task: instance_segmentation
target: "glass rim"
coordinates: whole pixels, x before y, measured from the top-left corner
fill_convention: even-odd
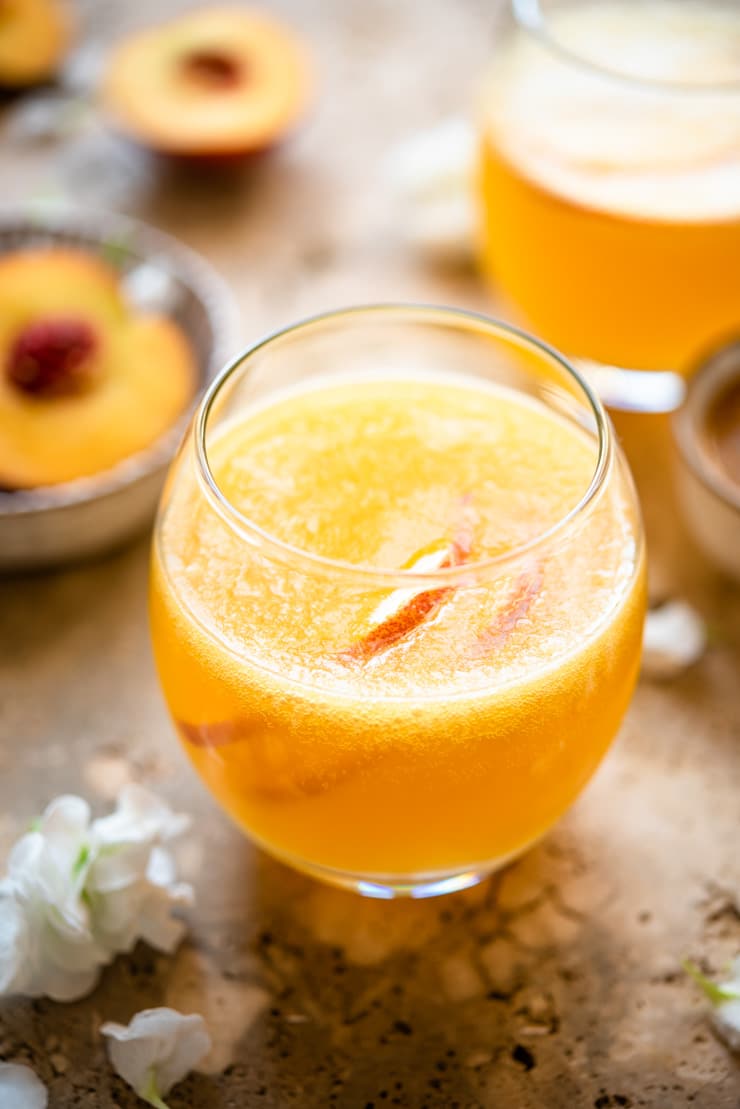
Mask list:
[[[518,563],[549,545],[593,504],[603,489],[612,464],[614,444],[608,417],[595,391],[578,371],[553,347],[516,326],[471,310],[420,303],[386,302],[345,307],[312,315],[270,333],[238,354],[217,374],[200,401],[192,424],[197,476],[208,501],[225,523],[251,545],[266,549],[273,557],[314,572],[342,576],[369,583],[421,587],[470,583],[471,576],[487,575],[496,569]],[[301,548],[279,538],[256,523],[234,506],[220,487],[210,465],[206,440],[209,416],[222,389],[252,357],[284,339],[322,325],[343,321],[384,316],[402,318],[419,323],[446,323],[456,328],[482,332],[492,338],[504,337],[556,364],[581,390],[595,422],[597,436],[597,457],[591,480],[578,502],[554,524],[528,541],[497,555],[456,566],[426,571],[365,565],[332,558]]]
[[[510,0],[511,8],[517,25],[532,35],[542,44],[565,61],[587,72],[625,84],[637,90],[657,92],[662,91],[686,96],[725,95],[740,95],[740,76],[722,81],[695,82],[675,80],[666,80],[633,74],[588,59],[555,38],[549,30],[548,21],[543,9],[541,0]]]

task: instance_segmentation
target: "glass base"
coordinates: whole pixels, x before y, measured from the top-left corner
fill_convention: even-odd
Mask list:
[[[582,359],[570,359],[595,390],[605,407],[617,410],[658,414],[671,412],[682,405],[686,391],[686,381],[676,372],[627,369]]]
[[[462,869],[426,872],[410,875],[392,875],[376,874],[358,875],[305,862],[268,849],[271,855],[292,868],[330,885],[355,892],[365,897],[384,900],[405,899],[424,899],[457,892],[475,886],[512,861],[525,851],[525,847],[493,862],[478,864]]]

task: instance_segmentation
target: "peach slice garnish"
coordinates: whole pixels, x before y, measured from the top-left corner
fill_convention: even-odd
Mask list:
[[[245,733],[249,731],[250,721],[241,720],[208,722],[201,724],[194,724],[180,720],[176,720],[177,726],[188,742],[198,747],[209,748],[217,748],[234,743]]]
[[[521,621],[527,617],[534,601],[541,590],[544,575],[541,562],[537,562],[530,568],[522,571],[515,581],[505,604],[497,611],[493,620],[478,636],[466,653],[466,657],[473,660],[481,659],[504,645]]]
[[[402,588],[394,591],[379,603],[369,618],[369,629],[339,655],[342,660],[366,662],[394,646],[437,613],[443,603],[454,594],[456,586],[443,586],[428,590]],[[463,565],[470,560],[474,538],[474,518],[471,495],[466,494],[461,498],[459,516],[452,538],[431,544],[415,553],[402,568],[422,573]]]
[[[338,750],[321,760],[311,759],[310,753],[303,756],[297,754],[289,737],[279,727],[273,728],[257,717],[243,716],[228,720],[197,724],[176,720],[177,728],[188,743],[201,750],[229,749],[229,754],[223,757],[223,770],[232,786],[238,785],[239,790],[265,800],[282,802],[320,795],[354,774],[367,760],[345,750]]]

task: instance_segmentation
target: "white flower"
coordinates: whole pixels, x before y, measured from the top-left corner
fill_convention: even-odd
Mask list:
[[[698,613],[686,602],[676,600],[657,606],[649,611],[645,623],[643,643],[642,674],[651,678],[666,679],[681,673],[700,659],[706,649],[707,639],[705,627]]]
[[[46,1088],[33,1071],[28,1067],[23,1065],[10,1063],[0,1063],[0,1104],[3,1109],[46,1109],[48,1102],[48,1094]]]
[[[161,845],[186,829],[189,819],[177,815],[141,786],[129,784],[122,789],[114,814],[91,822],[89,806],[79,797],[62,796],[51,803],[32,831],[21,838],[10,851],[7,876],[0,881],[0,994],[46,995],[61,1001],[77,999],[92,990],[103,967],[119,952],[130,950],[139,938],[162,950],[172,951],[183,934],[183,924],[170,917],[171,906],[192,900],[191,887],[176,883],[174,861]]]
[[[417,132],[391,151],[385,162],[386,185],[397,203],[399,223],[411,244],[441,261],[468,261],[473,253],[475,218],[473,183],[476,141],[473,125],[465,118],[449,118],[427,130]]]
[[[92,933],[88,907],[83,898],[90,815],[88,806],[80,798],[63,796],[51,803],[33,830],[16,843],[9,856],[7,877],[0,882],[0,987],[2,993],[35,996],[46,994],[58,1000],[69,1000],[87,993],[95,983],[101,966],[107,961],[106,953]]]
[[[139,1096],[157,1109],[167,1109],[162,1098],[201,1061],[211,1049],[211,1041],[203,1017],[197,1014],[184,1015],[170,1008],[157,1008],[138,1012],[127,1026],[109,1022],[102,1026],[101,1033],[108,1038],[108,1051],[113,1067],[134,1089]]]
[[[724,982],[717,984],[706,978],[690,961],[684,964],[686,970],[695,980],[713,1005],[712,1021],[716,1031],[731,1050],[740,1052],[740,955],[732,963],[730,969],[730,977]]]
[[[175,882],[176,870],[171,855],[160,846],[181,834],[190,824],[189,818],[173,812],[159,799],[138,785],[128,785],[121,791],[116,811],[108,817],[95,821],[90,831],[95,857],[91,864],[85,889],[95,921],[96,935],[113,953],[130,950],[140,938],[162,951],[172,951],[183,936],[184,925],[170,916],[171,905],[178,903],[189,903],[192,899],[191,886]]]

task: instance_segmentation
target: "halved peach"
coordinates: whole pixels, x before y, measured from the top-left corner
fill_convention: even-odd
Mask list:
[[[117,48],[110,61],[102,89],[103,104],[119,129],[142,144],[163,153],[192,158],[221,158],[255,153],[273,145],[294,126],[306,107],[311,83],[304,49],[291,32],[264,15],[234,8],[204,8],[172,21],[129,37]]]
[[[55,246],[14,251],[0,256],[0,299],[3,309],[0,319],[0,345],[4,345],[10,333],[16,330],[16,321],[34,315],[68,315],[81,314],[102,328],[119,326],[125,322],[128,312],[116,272],[100,259],[80,249]]]
[[[70,20],[66,6],[58,0],[0,0],[0,86],[18,88],[44,82],[53,76],[68,47],[70,38]]]
[[[104,262],[83,253],[64,248],[17,252],[0,259],[0,485],[12,489],[55,484],[102,471],[152,443],[178,419],[195,392],[196,370],[192,350],[178,326],[165,317],[132,314],[122,296],[116,274]]]

